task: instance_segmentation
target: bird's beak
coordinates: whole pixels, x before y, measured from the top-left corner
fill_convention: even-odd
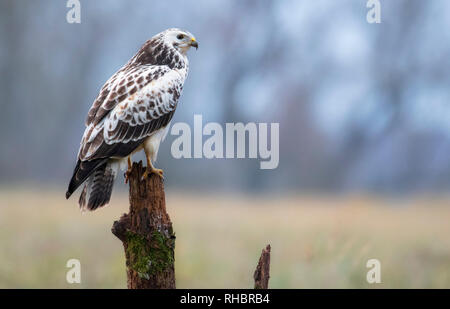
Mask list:
[[[195,38],[191,38],[190,46],[192,47],[196,47],[194,48],[198,49],[198,43]]]

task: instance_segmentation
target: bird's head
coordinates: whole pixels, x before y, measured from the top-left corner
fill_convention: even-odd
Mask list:
[[[193,47],[198,48],[198,43],[195,38],[191,33],[176,28],[172,28],[165,31],[161,34],[163,39],[165,43],[171,45],[181,53],[185,55],[190,48]]]

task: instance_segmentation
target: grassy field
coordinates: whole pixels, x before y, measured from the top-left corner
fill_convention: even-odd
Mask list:
[[[231,197],[209,195],[201,197],[167,190],[167,203],[177,236],[176,247],[177,288],[252,288],[252,277],[261,249],[268,243],[272,244],[271,288],[450,288],[450,201],[443,199],[388,200],[356,197],[331,197],[327,198],[297,197],[281,198],[237,196]],[[110,233],[111,223],[127,210],[127,195],[115,192],[111,206],[92,213],[80,214],[75,199],[65,201],[62,192],[47,189],[30,191],[1,189],[0,194],[0,288],[126,288],[126,279],[122,244]],[[366,281],[366,261],[372,258],[380,259],[382,283],[369,285]],[[81,284],[67,284],[66,279],[66,261],[74,257],[81,261]]]

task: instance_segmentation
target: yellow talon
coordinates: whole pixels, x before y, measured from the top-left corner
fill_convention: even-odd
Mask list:
[[[164,179],[163,172],[163,170],[161,169],[154,168],[151,164],[149,168],[148,166],[141,178],[141,180],[147,179],[151,174],[156,174],[162,178],[163,179]]]
[[[130,156],[128,158],[128,168],[124,175],[125,179],[125,184],[127,184],[129,180],[129,176],[131,175],[132,165],[132,164]]]
[[[164,180],[163,174],[163,170],[161,169],[154,168],[154,167],[151,162],[150,156],[148,155],[147,151],[145,151],[147,164],[147,167],[144,173],[141,178],[141,180],[147,179],[151,174],[156,174]]]

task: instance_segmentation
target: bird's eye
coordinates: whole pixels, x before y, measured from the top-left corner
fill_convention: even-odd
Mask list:
[[[179,34],[178,36],[177,34],[177,39],[181,40],[185,37],[184,36],[183,34]]]

